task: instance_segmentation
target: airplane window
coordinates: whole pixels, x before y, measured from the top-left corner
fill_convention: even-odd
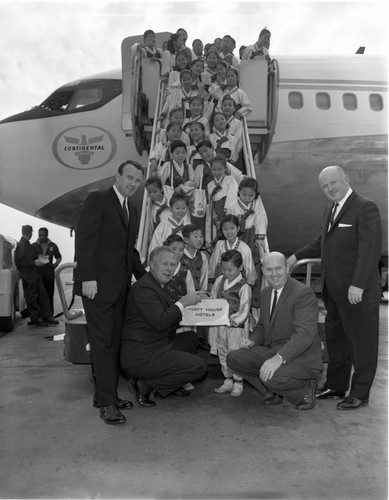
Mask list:
[[[328,93],[320,92],[316,94],[316,105],[318,109],[323,110],[327,110],[330,108],[331,104],[330,97]]]
[[[376,111],[382,111],[384,107],[383,102],[382,96],[378,94],[370,94],[369,97],[369,102],[371,110]]]
[[[289,92],[288,97],[288,99],[289,107],[293,109],[301,109],[303,106],[303,97],[301,93],[299,92]]]
[[[352,111],[357,109],[357,98],[355,94],[350,93],[347,93],[343,94],[343,104],[345,109],[348,110]]]
[[[82,88],[77,90],[73,95],[65,111],[70,111],[76,109],[99,102],[102,96],[102,89],[98,87],[99,88]]]
[[[121,80],[96,80],[64,87],[55,92],[41,104],[41,107],[52,111],[64,113],[75,113],[99,108],[117,96],[121,94],[122,89]]]

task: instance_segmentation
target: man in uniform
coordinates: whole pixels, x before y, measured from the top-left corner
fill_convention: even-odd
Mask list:
[[[53,319],[48,296],[45,288],[38,272],[38,268],[44,264],[37,258],[30,242],[32,236],[33,230],[29,224],[22,227],[22,237],[18,243],[15,253],[15,261],[17,269],[19,270],[22,281],[25,298],[30,319],[29,325],[41,326],[56,325],[60,322]]]
[[[51,314],[54,314],[53,300],[55,284],[55,277],[54,273],[55,269],[61,262],[62,258],[57,245],[48,238],[48,229],[43,227],[38,230],[38,240],[31,245],[38,259],[43,265],[38,267],[38,272],[45,288],[50,302],[51,310]],[[55,262],[53,263],[54,258],[55,258]]]

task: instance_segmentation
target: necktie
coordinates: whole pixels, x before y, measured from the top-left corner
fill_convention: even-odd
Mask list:
[[[277,290],[274,290],[273,300],[271,308],[270,317],[271,320],[273,315],[276,305],[277,301],[277,297],[278,293]]]
[[[123,201],[123,202],[122,206],[126,223],[128,226],[129,220],[129,216],[127,206],[127,202],[126,204],[127,199],[125,198]]]
[[[328,231],[330,230],[333,224],[335,218],[335,214],[339,205],[339,203],[335,202],[330,215],[328,227]]]

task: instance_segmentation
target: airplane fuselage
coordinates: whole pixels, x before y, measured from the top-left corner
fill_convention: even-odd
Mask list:
[[[289,254],[318,234],[323,210],[327,202],[317,182],[318,173],[326,166],[336,164],[341,166],[348,172],[352,188],[376,202],[380,210],[384,229],[383,254],[387,254],[387,98],[386,63],[382,58],[368,58],[364,55],[341,58],[278,58],[280,71],[279,101],[276,128],[270,148],[264,161],[255,167],[261,194],[269,218],[268,237],[270,247]],[[83,201],[90,191],[111,185],[119,163],[130,158],[147,165],[147,153],[137,154],[132,137],[124,134],[121,128],[122,107],[121,74],[118,70],[73,82],[60,88],[52,96],[79,95],[70,111],[63,112],[59,104],[55,111],[48,99],[40,106],[0,122],[0,202],[22,211],[66,227],[74,227]],[[107,102],[95,107],[95,102],[105,98]],[[136,202],[142,196],[139,191]]]

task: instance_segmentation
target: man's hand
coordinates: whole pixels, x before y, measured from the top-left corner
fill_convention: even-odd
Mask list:
[[[82,282],[82,294],[86,297],[93,300],[98,291],[97,288],[97,281],[84,281],[86,282]]]
[[[37,258],[34,262],[37,267],[41,267],[44,266],[44,263],[38,259]]]
[[[203,292],[199,291],[195,292],[193,292],[184,296],[179,299],[179,301],[184,307],[199,304],[197,303],[201,302]]]
[[[351,285],[348,290],[348,299],[351,304],[355,305],[361,302],[362,301],[363,289]]]
[[[259,372],[260,379],[264,382],[270,380],[273,376],[276,370],[281,366],[282,362],[282,360],[280,356],[276,355],[271,358],[265,361],[261,368]]]

